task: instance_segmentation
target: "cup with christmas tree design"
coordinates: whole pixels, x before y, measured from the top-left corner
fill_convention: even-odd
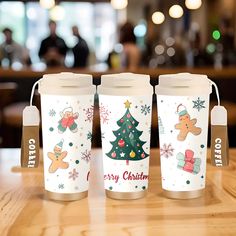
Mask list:
[[[100,119],[102,138],[103,163],[104,177],[104,185],[107,196],[116,199],[135,199],[143,197],[147,191],[148,186],[149,172],[150,142],[151,119],[152,105],[152,99],[153,89],[150,83],[150,77],[146,75],[127,73],[103,75],[101,79],[101,84],[98,88]]]
[[[50,199],[67,201],[80,199],[87,196],[89,183],[88,181],[90,170],[91,146],[92,130],[93,112],[95,88],[92,84],[92,75],[66,73],[45,75],[39,82],[39,92],[41,96],[42,127],[43,135],[43,146],[44,176],[45,190],[47,195]]]
[[[209,96],[212,90],[212,85],[209,79],[204,75],[184,73],[177,74],[163,75],[159,76],[159,85],[156,86],[158,117],[159,139],[161,166],[162,187],[165,195],[170,198],[177,198],[184,199],[200,197],[205,187],[206,171],[207,145],[208,124],[209,116]]]

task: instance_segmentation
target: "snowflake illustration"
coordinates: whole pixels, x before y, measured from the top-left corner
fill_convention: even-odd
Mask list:
[[[195,108],[199,111],[203,108],[205,108],[204,103],[206,102],[204,100],[200,100],[199,96],[198,99],[194,101],[192,101],[193,103],[193,108]]]
[[[56,111],[53,109],[52,108],[49,112],[49,116],[53,117],[54,116],[56,115]]]
[[[64,189],[64,184],[59,184],[58,187],[60,189]]]
[[[91,105],[92,106],[86,109],[83,109],[85,113],[86,117],[85,121],[87,121],[92,122],[93,118],[94,107],[95,106]]]
[[[90,161],[91,157],[91,151],[86,150],[86,151],[81,153],[82,155],[81,159],[87,162],[88,163]]]
[[[164,144],[160,149],[160,156],[164,156],[166,158],[170,158],[168,157],[173,156],[173,153],[174,149],[171,144]]]
[[[79,173],[75,170],[77,169],[73,169],[73,171],[69,172],[69,179],[72,178],[74,180],[77,178]]]
[[[107,124],[109,120],[109,114],[111,113],[107,108],[106,110],[105,106],[101,103],[99,107],[100,117],[102,123],[105,124],[105,123]]]
[[[141,105],[141,113],[145,115],[149,114],[151,109],[150,110],[150,106],[148,106],[145,104],[146,105]]]
[[[92,133],[89,131],[87,134],[87,140],[93,141],[92,140]]]

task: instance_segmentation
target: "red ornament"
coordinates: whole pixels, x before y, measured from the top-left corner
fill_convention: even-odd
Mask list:
[[[142,158],[146,158],[145,157],[144,151],[141,155]]]
[[[122,119],[119,121],[122,123],[125,121]]]
[[[118,146],[122,148],[123,147],[125,146],[125,141],[122,139],[121,138],[118,142]]]
[[[128,118],[132,117],[131,116],[128,112],[127,117]]]
[[[114,159],[116,157],[116,153],[114,152],[113,151],[111,155]]]
[[[133,127],[130,125],[127,127],[130,129]]]

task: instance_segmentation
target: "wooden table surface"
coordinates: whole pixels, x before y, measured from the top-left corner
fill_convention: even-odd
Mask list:
[[[89,196],[85,199],[79,201],[69,202],[56,202],[47,200],[44,196],[43,183],[42,167],[35,170],[25,170],[18,167],[20,149],[2,149],[0,152],[0,235],[25,236],[51,236],[58,235],[62,236],[66,235],[71,236],[77,235],[90,236],[126,236],[130,235],[139,236],[151,235],[156,236],[164,235],[169,236],[219,235],[236,236],[236,149],[230,150],[230,166],[221,169],[211,166],[208,162],[207,171],[207,184],[204,196],[198,199],[186,200],[175,200],[163,198],[160,182],[159,154],[157,149],[151,150],[151,159],[149,192],[145,198],[137,200],[113,200],[105,197],[103,188],[102,175],[101,150],[97,149],[93,150],[93,158],[91,162],[91,170]]]

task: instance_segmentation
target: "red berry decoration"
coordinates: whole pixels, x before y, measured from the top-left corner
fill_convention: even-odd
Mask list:
[[[130,118],[131,116],[129,112],[127,115],[127,118]]]
[[[145,158],[145,154],[143,152],[141,155],[142,158]]]
[[[133,127],[130,125],[127,127],[130,129]]]
[[[113,151],[111,155],[114,159],[116,157],[116,153],[114,152]]]
[[[118,142],[118,146],[122,148],[123,147],[125,146],[125,141],[122,139],[121,138]]]
[[[123,123],[124,121],[124,119],[121,119],[120,122]]]

